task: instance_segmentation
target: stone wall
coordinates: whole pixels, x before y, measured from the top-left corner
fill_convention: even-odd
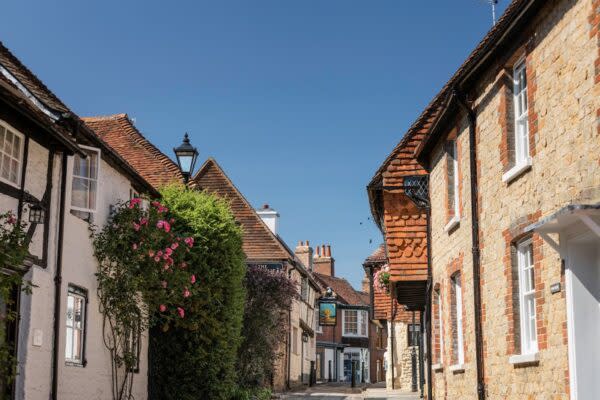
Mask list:
[[[533,234],[538,352],[539,362],[522,365],[511,364],[508,358],[518,352],[518,337],[514,330],[510,246],[524,235],[523,228],[571,203],[600,203],[600,145],[597,116],[600,90],[597,83],[595,62],[598,54],[597,31],[598,11],[589,0],[549,0],[514,45],[485,75],[479,77],[479,87],[469,98],[474,98],[477,112],[477,140],[481,253],[484,374],[488,399],[569,398],[569,385],[566,330],[566,310],[564,290],[557,294],[550,294],[550,284],[563,282],[564,277],[559,254]],[[432,247],[433,283],[441,288],[443,313],[443,368],[434,373],[434,398],[473,399],[477,397],[475,352],[469,163],[469,132],[465,117],[460,115],[447,132],[457,129],[460,152],[461,205],[463,209],[458,227],[445,231],[445,157],[443,143],[439,143],[431,155]],[[509,159],[507,154],[506,97],[506,73],[514,60],[525,56],[528,78],[530,167],[510,181],[503,180]],[[465,331],[465,356],[464,371],[450,371],[451,354],[449,265],[462,253],[464,257],[461,268]]]

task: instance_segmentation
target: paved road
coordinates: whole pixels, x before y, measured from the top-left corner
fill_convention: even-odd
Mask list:
[[[358,389],[350,389],[347,385],[331,384],[325,384],[323,385],[318,385],[305,391],[299,392],[288,393],[282,396],[281,399],[288,400],[420,400],[420,395],[413,393],[409,393],[397,391],[388,391],[382,388],[367,388],[366,390]]]

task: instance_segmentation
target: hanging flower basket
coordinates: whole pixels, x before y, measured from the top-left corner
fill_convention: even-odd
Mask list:
[[[376,292],[386,294],[390,294],[390,278],[391,276],[389,270],[389,266],[390,265],[386,264],[374,274],[374,287]]]

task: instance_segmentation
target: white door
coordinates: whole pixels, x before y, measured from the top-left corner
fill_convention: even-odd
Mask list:
[[[566,279],[567,286],[569,342],[569,357],[572,400],[597,400],[600,392],[600,375],[598,367],[600,363],[600,248],[598,241],[588,236],[570,242],[568,249]]]

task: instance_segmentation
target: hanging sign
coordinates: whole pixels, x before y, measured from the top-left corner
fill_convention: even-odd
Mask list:
[[[335,326],[337,321],[336,303],[324,302],[319,302],[319,324],[323,326]]]

